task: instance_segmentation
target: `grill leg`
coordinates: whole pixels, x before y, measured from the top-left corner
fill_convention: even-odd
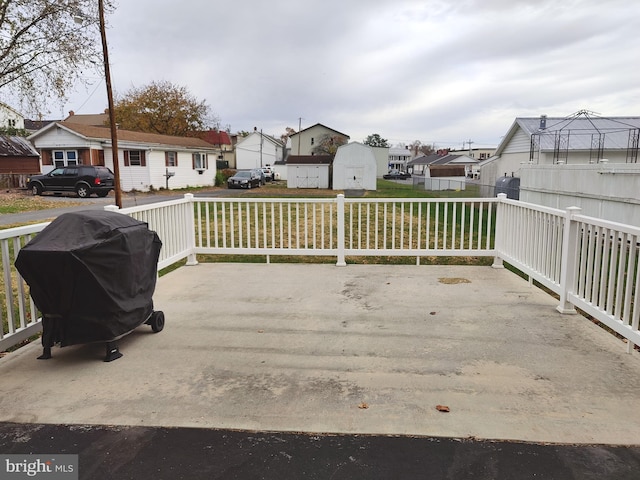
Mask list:
[[[120,352],[116,342],[106,342],[106,354],[104,362],[110,362],[118,359],[124,355]]]
[[[41,356],[37,357],[37,359],[48,359],[52,358],[51,349],[51,347],[43,347],[43,352]]]

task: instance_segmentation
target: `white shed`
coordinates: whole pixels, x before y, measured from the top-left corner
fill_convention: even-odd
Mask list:
[[[340,146],[337,150],[333,165],[333,190],[355,189],[376,190],[377,164],[373,149],[369,146],[358,142],[354,142]]]
[[[330,172],[333,156],[317,155],[311,156],[289,156],[287,160],[287,188],[307,188],[328,189],[330,185]]]

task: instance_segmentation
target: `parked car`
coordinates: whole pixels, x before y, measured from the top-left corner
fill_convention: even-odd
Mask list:
[[[245,188],[249,189],[255,187],[259,187],[261,184],[261,178],[259,173],[254,170],[250,170],[238,171],[236,174],[229,178],[227,182],[228,188]]]
[[[266,178],[265,174],[261,168],[255,168],[257,169],[252,169],[251,172],[252,172],[260,178],[260,185],[265,185],[266,183]]]
[[[384,180],[385,179],[393,179],[391,180],[406,179],[411,178],[411,174],[397,170],[392,170],[388,173],[383,175]]]
[[[114,189],[114,174],[109,168],[102,166],[74,165],[72,166],[58,167],[46,174],[31,176],[28,181],[28,188],[32,191],[33,195],[39,195],[46,191],[55,192],[75,192],[79,198],[88,198],[92,193],[100,197],[104,197],[108,195],[110,191]]]
[[[265,180],[268,182],[272,181],[274,179],[272,170],[268,167],[262,167],[261,169],[265,177]]]

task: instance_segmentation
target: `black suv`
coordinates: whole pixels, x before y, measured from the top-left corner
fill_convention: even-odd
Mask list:
[[[44,175],[36,175],[29,178],[28,187],[34,195],[39,195],[43,192],[47,191],[56,192],[74,192],[81,198],[86,198],[94,193],[100,197],[104,197],[108,195],[110,191],[114,189],[114,175],[108,167],[100,166],[75,165],[73,166],[59,167]]]

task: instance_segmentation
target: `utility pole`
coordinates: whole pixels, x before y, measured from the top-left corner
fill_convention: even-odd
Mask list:
[[[463,150],[464,148],[465,143],[468,143],[469,157],[472,157],[472,148],[471,146],[474,142],[470,139],[466,142],[463,141]]]
[[[122,193],[121,188],[118,155],[117,130],[115,121],[113,96],[112,91],[108,52],[105,28],[104,9],[104,4],[103,0],[98,0],[100,32],[101,36],[103,51],[103,57],[108,104],[109,118],[111,137],[113,162],[114,180],[115,201],[118,208],[122,208]]]
[[[262,169],[263,165],[263,136],[262,129],[261,127],[260,134],[260,166]]]
[[[299,117],[299,124],[298,135],[299,133],[298,140],[298,150],[297,155],[300,156],[300,150],[301,136],[300,138],[301,125],[302,117]]]

